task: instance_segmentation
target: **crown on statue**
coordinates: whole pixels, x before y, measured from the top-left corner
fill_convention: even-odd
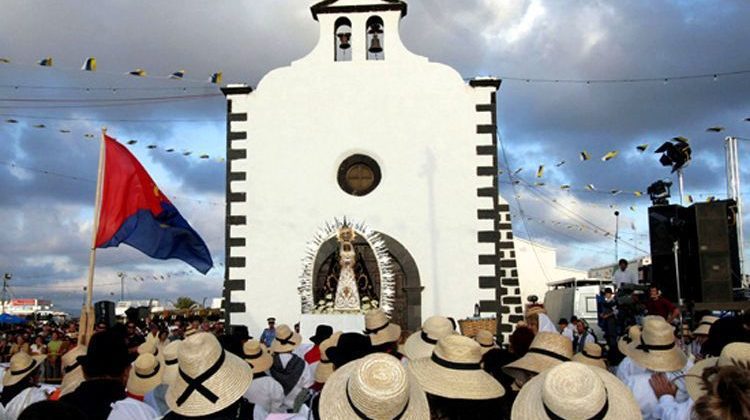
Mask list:
[[[344,226],[339,229],[337,237],[339,242],[353,242],[356,237],[355,231],[350,227],[348,226]]]

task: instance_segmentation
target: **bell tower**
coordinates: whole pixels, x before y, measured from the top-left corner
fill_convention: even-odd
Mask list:
[[[327,0],[311,6],[312,17],[320,23],[319,43],[310,55],[304,59],[309,60],[335,62],[354,62],[398,60],[413,56],[402,44],[399,33],[400,20],[407,14],[407,5],[404,1],[388,0]]]

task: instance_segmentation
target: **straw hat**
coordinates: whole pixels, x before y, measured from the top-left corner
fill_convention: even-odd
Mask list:
[[[588,366],[575,362],[566,362],[543,372],[526,383],[520,391],[513,405],[511,415],[511,420],[544,419],[614,419],[619,420],[642,419],[640,408],[631,391],[613,375],[606,370]]]
[[[481,368],[480,364],[482,356],[479,344],[470,338],[459,335],[449,335],[439,340],[430,357],[410,361],[409,368],[425,391],[431,394],[448,398],[457,399],[484,400],[497,398],[503,396],[505,391],[501,384]]]
[[[503,371],[507,374],[513,377],[518,381],[525,382],[529,376],[533,376],[560,364],[571,360],[573,355],[572,342],[566,337],[558,333],[546,332],[539,332],[534,338],[527,353],[519,359],[503,367]]]
[[[87,348],[85,345],[78,345],[61,356],[61,366],[63,373],[62,381],[60,387],[61,391],[60,395],[62,396],[74,391],[85,379],[83,373],[78,357],[86,354]]]
[[[703,386],[703,382],[702,377],[705,369],[714,367],[735,366],[742,364],[746,365],[750,365],[750,343],[745,343],[735,342],[727,345],[723,348],[719,357],[704,359],[694,364],[685,377],[687,391],[694,402],[707,393]]]
[[[36,371],[37,369],[46,358],[46,355],[38,355],[32,356],[24,351],[21,351],[12,356],[10,360],[10,364],[2,378],[3,387],[14,385]]]
[[[259,341],[254,339],[252,340],[248,340],[243,346],[243,358],[250,366],[254,374],[267,371],[273,365],[273,359],[266,346]]]
[[[490,331],[484,330],[479,330],[473,339],[480,345],[482,354],[483,355],[493,348],[499,348],[495,340],[494,335]]]
[[[588,342],[584,344],[583,351],[574,355],[572,360],[580,363],[605,369],[607,369],[607,364],[603,355],[601,346],[598,343]]]
[[[178,351],[178,359],[179,373],[176,379],[168,388],[165,399],[169,409],[181,416],[196,417],[218,412],[236,402],[248,389],[252,381],[252,371],[248,364],[234,354],[224,351],[214,334],[204,333],[195,333],[183,341]]]
[[[364,333],[369,336],[373,346],[378,346],[386,343],[397,342],[400,338],[401,332],[401,328],[399,325],[390,323],[389,318],[382,309],[375,309],[368,311],[365,315],[365,329]]]
[[[639,339],[632,342],[628,347],[628,355],[637,365],[656,372],[673,372],[684,368],[687,363],[687,357],[683,351],[676,345],[673,327],[663,318],[659,316],[649,316],[644,318],[642,331]]]
[[[406,370],[396,358],[384,353],[375,353],[350,363],[335,371],[328,380],[321,394],[319,407],[321,419],[352,419],[361,418],[378,420],[383,419],[412,419],[429,420],[430,412],[426,396],[419,384]]]
[[[441,316],[432,316],[423,323],[421,331],[418,331],[410,335],[406,341],[403,348],[405,356],[410,359],[416,359],[430,356],[431,355],[435,345],[439,339],[455,333],[453,325],[449,319]]]
[[[294,332],[288,325],[282,324],[276,328],[276,335],[271,347],[271,351],[274,353],[289,353],[296,349],[302,343],[302,336]]]
[[[133,365],[133,367],[130,371],[126,387],[129,393],[140,396],[144,395],[155,388],[162,383],[162,378],[163,372],[161,364],[153,354],[145,353],[138,356]]]
[[[711,327],[713,323],[719,320],[720,318],[713,316],[703,316],[697,328],[693,332],[694,335],[708,335]]]
[[[620,338],[617,343],[619,351],[624,355],[629,355],[629,346],[632,342],[640,340],[641,331],[641,327],[637,325],[633,325],[628,329],[627,333]]]
[[[326,352],[328,349],[337,345],[339,337],[341,336],[342,332],[334,332],[328,339],[322,341],[319,346],[320,354],[320,360],[316,367],[314,375],[314,380],[319,383],[326,383],[327,380],[334,371],[334,364],[330,361]]]
[[[148,340],[141,344],[137,347],[137,351],[139,355],[146,354],[151,354],[155,356],[159,355],[158,354],[158,349],[156,345],[156,341]]]
[[[178,375],[178,352],[182,342],[181,340],[175,340],[166,345],[162,353],[164,358],[164,363],[162,379],[162,383],[167,384],[174,382]]]

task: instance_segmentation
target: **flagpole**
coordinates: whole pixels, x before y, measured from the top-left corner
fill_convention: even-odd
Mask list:
[[[105,161],[105,143],[106,127],[103,127],[101,137],[96,188],[94,217],[92,231],[92,238],[89,261],[88,278],[86,292],[86,299],[80,327],[80,336],[83,342],[82,344],[87,344],[90,338],[89,334],[93,331],[94,315],[92,302],[93,298],[93,285],[96,255],[96,241],[99,225],[101,209],[101,198]]]

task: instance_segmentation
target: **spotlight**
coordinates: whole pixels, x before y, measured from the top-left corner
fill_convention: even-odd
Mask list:
[[[685,167],[691,160],[692,151],[687,139],[683,137],[675,137],[673,142],[668,141],[654,151],[657,153],[661,153],[660,163],[664,166],[671,166],[673,173]]]
[[[670,189],[673,183],[669,180],[660,180],[655,182],[648,187],[647,192],[654,206],[663,205],[669,205],[669,199],[671,196]]]

